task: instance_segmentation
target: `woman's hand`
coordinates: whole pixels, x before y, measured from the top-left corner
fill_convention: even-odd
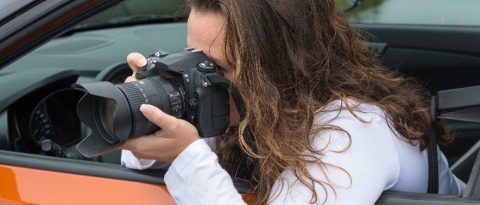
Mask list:
[[[120,148],[130,150],[137,158],[146,159],[153,159],[167,162],[171,162],[189,145],[196,140],[200,139],[198,132],[194,126],[185,120],[179,119],[165,113],[156,107],[148,104],[143,104],[140,108],[140,110],[147,119],[161,128],[162,129],[151,134],[127,140]],[[139,68],[144,66],[147,62],[144,56],[138,53],[130,53],[127,58],[128,63],[133,72],[132,76],[130,76],[124,81],[128,82],[135,81],[135,75]]]
[[[196,140],[200,139],[199,135],[195,127],[187,121],[176,118],[163,112],[159,109],[151,105],[145,104],[140,107],[141,111],[146,118],[161,128],[162,129],[151,134],[127,140],[121,147],[121,149],[126,149],[131,151],[137,158],[146,159],[153,159],[167,162],[171,162],[189,145]]]
[[[126,82],[136,81],[135,75],[139,69],[147,64],[147,60],[146,59],[143,55],[139,53],[133,52],[134,53],[130,53],[127,57],[127,62],[129,66],[132,70],[132,75],[127,77],[125,81]]]

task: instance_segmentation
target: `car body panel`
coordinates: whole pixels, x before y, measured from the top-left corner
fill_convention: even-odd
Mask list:
[[[10,203],[13,204],[64,204],[77,205],[92,204],[130,204],[155,205],[159,204],[166,205],[174,205],[175,203],[173,199],[169,194],[165,185],[157,184],[153,184],[131,181],[84,175],[75,174],[5,165],[0,165],[0,178],[2,182],[0,184],[0,204]],[[254,204],[254,197],[247,195],[243,195],[244,199],[249,204]]]
[[[99,177],[82,175],[27,168],[21,167],[0,165],[0,178],[2,182],[0,185],[0,197],[6,200],[25,203],[42,204],[92,204],[92,202],[99,204],[165,204],[163,205],[175,204],[173,200],[168,193],[165,185],[150,184],[137,182]]]
[[[0,204],[53,204],[127,204],[175,204],[173,198],[169,194],[164,182],[163,177],[166,171],[162,169],[138,170],[129,169],[117,164],[101,163],[89,161],[77,160],[46,156],[5,151],[0,150]],[[237,186],[247,204],[254,204],[255,198],[247,193],[241,186]]]

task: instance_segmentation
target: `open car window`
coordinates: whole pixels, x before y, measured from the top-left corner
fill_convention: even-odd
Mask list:
[[[0,128],[0,148],[17,152],[102,162],[120,164],[120,151],[115,151],[102,157],[91,159],[84,158],[76,151],[75,144],[90,134],[90,130],[81,123],[76,115],[76,102],[82,97],[81,93],[72,91],[71,84],[76,83],[98,81],[108,81],[114,84],[123,83],[127,76],[131,75],[131,71],[126,62],[126,56],[130,53],[135,51],[147,55],[159,51],[163,53],[168,53],[183,50],[186,46],[186,26],[184,17],[186,12],[183,0],[156,1],[152,0],[128,0],[89,18],[78,24],[62,35],[50,40],[4,68],[0,72],[0,84],[6,91],[0,95],[0,114],[8,125]],[[26,83],[18,85],[11,82],[19,80]]]

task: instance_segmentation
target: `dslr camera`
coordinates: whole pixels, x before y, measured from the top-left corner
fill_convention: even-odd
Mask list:
[[[197,129],[201,137],[210,137],[219,135],[224,133],[229,125],[229,92],[234,92],[236,104],[240,100],[238,93],[230,81],[226,79],[216,65],[209,60],[202,50],[189,48],[181,52],[163,55],[158,52],[147,58],[147,64],[138,71],[136,75],[137,81],[114,85],[108,82],[99,82],[84,84],[74,84],[73,87],[84,91],[85,95],[79,100],[77,107],[77,113],[80,120],[91,129],[91,134],[82,140],[77,146],[78,151],[86,157],[95,157],[110,151],[128,139],[155,132],[161,128],[147,120],[138,109],[143,104],[152,104],[168,114],[183,119],[193,124]]]

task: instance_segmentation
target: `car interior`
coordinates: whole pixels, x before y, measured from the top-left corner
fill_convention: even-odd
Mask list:
[[[75,145],[90,133],[89,129],[81,123],[76,114],[76,103],[83,96],[82,92],[71,87],[73,83],[108,81],[116,84],[121,83],[132,73],[126,61],[126,57],[132,50],[148,56],[157,51],[164,53],[170,53],[183,50],[186,46],[186,19],[180,15],[164,16],[160,19],[148,18],[138,18],[138,23],[126,23],[114,26],[104,23],[102,19],[112,19],[123,10],[130,14],[135,14],[138,5],[129,1],[125,1],[114,8],[89,19],[67,32],[45,43],[36,49],[0,70],[0,162],[60,171],[154,183],[163,183],[163,171],[139,171],[126,169],[120,165],[120,151],[114,151],[104,155],[90,159],[85,158],[75,149]],[[480,197],[480,94],[480,27],[468,26],[449,26],[427,25],[354,23],[353,26],[365,33],[366,45],[377,52],[378,56],[385,67],[396,70],[419,81],[431,92],[436,109],[435,116],[456,138],[451,144],[438,146],[447,158],[455,175],[467,184],[466,193],[462,196],[430,194],[385,192],[376,204],[475,204]],[[164,12],[178,14],[178,5]],[[118,23],[121,19],[116,18],[114,22]],[[167,6],[158,6],[165,10]],[[239,186],[240,191],[247,190]]]

